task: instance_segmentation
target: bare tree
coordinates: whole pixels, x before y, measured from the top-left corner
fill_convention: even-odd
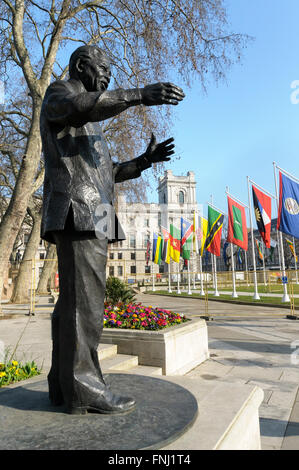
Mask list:
[[[57,269],[57,259],[56,246],[50,243],[48,243],[45,262],[44,261],[43,269],[40,276],[37,288],[37,294],[41,294],[40,295],[48,293],[48,287],[50,280]]]
[[[14,286],[13,292],[10,300],[15,303],[24,303],[30,301],[30,289],[35,287],[31,285],[32,271],[36,266],[32,264],[32,260],[35,259],[35,255],[39,244],[40,238],[42,207],[41,201],[30,201],[28,212],[32,220],[32,226],[30,234],[23,256],[22,260]]]
[[[8,123],[21,140],[18,169],[14,188],[0,226],[0,290],[3,284],[3,274],[16,237],[19,231],[27,209],[29,199],[40,186],[43,174],[41,163],[41,143],[39,125],[40,112],[44,94],[52,79],[65,79],[67,72],[67,59],[74,48],[80,45],[95,43],[107,52],[114,65],[114,87],[138,87],[158,79],[164,81],[170,77],[173,70],[181,78],[181,82],[189,85],[194,78],[198,79],[205,89],[209,76],[216,80],[224,77],[226,68],[239,58],[245,37],[241,35],[227,32],[227,19],[222,0],[105,0],[2,0],[0,7],[0,61],[1,79],[5,82],[8,101],[24,92],[29,99],[14,108],[4,106],[1,116],[3,122]],[[151,129],[159,129],[158,139],[167,128],[164,111],[141,107],[128,114],[127,118],[121,117],[107,124],[106,132],[114,136],[112,146],[117,153],[122,148],[121,159],[131,158],[136,153]],[[120,131],[125,124],[135,138],[125,147]]]

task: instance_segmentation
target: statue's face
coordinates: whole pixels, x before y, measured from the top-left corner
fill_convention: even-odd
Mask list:
[[[83,60],[79,59],[77,65],[77,69],[79,73],[79,77],[87,91],[105,91],[108,87],[110,81],[111,75],[111,71],[110,64],[109,60],[107,56],[101,53],[96,50],[90,57],[89,59],[85,59]]]

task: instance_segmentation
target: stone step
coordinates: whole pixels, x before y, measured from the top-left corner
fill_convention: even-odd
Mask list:
[[[127,355],[123,354],[117,354],[115,355],[107,358],[101,361],[100,365],[103,372],[107,372],[109,370],[111,373],[111,370],[127,370],[132,368],[138,366],[138,356]]]
[[[157,375],[162,375],[162,368],[158,367],[141,365],[136,366],[138,367],[134,367],[124,372],[132,373],[132,374],[148,376]]]
[[[100,361],[109,357],[111,357],[117,354],[117,345],[111,344],[100,343],[98,349],[98,356]]]
[[[162,368],[142,365],[138,365],[138,356],[127,355],[123,354],[117,354],[117,345],[113,344],[100,343],[98,349],[98,355],[102,371],[105,372],[126,372],[138,375],[152,376],[153,375],[162,375]]]

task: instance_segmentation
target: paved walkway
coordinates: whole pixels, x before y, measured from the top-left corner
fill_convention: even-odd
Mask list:
[[[213,320],[208,321],[210,359],[188,373],[186,377],[226,382],[257,385],[264,390],[264,400],[259,410],[262,446],[262,450],[290,449],[295,450],[299,449],[299,321],[286,319],[287,310],[280,308],[240,305],[209,301],[208,312]],[[18,342],[15,356],[21,361],[34,359],[39,365],[43,362],[44,373],[49,370],[51,359],[51,337],[49,313],[44,310],[31,317],[25,316],[20,309],[9,307],[13,318],[0,320],[0,338],[11,353]],[[184,313],[190,317],[194,317],[207,314],[204,300],[152,295],[139,295],[136,299],[146,305],[155,305]]]

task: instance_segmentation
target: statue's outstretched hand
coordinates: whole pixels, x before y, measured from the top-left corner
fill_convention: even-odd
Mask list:
[[[151,140],[145,153],[146,160],[151,163],[155,163],[165,161],[170,161],[170,155],[174,154],[174,145],[172,142],[175,140],[172,138],[170,138],[158,144],[157,144],[155,135],[152,132]]]
[[[185,96],[183,90],[179,87],[171,83],[167,82],[161,83],[159,83],[148,85],[141,89],[142,103],[147,106],[167,104],[173,105],[177,105]]]

